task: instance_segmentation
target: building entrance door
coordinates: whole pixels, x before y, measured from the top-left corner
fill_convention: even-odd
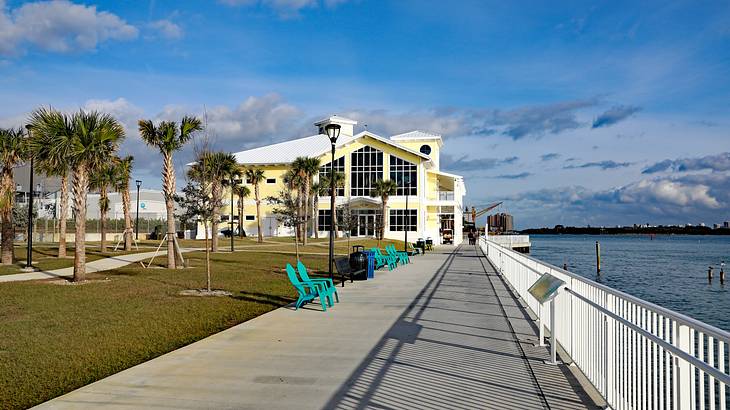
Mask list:
[[[374,210],[357,210],[353,212],[357,214],[358,221],[358,225],[356,229],[352,233],[353,236],[375,236],[375,229],[377,225],[377,219],[380,215]]]

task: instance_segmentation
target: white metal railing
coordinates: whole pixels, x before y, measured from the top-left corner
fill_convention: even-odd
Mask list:
[[[453,201],[454,199],[454,192],[452,191],[438,191],[438,196],[439,200],[444,201]]]
[[[612,409],[673,409],[726,410],[730,397],[729,357],[730,333],[681,314],[616,290],[510,249],[482,237],[478,243],[489,260],[533,312],[539,316],[539,323],[555,334],[558,343],[603,397]],[[545,271],[567,283],[555,299],[555,327],[546,312],[528,292],[529,288]]]

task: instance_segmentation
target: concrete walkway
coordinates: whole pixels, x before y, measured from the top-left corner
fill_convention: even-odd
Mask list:
[[[414,258],[414,262],[391,272],[377,272],[374,280],[339,288],[342,302],[324,313],[314,303],[299,311],[281,308],[188,346],[119,373],[43,404],[38,408],[185,408],[250,409],[391,408],[452,409],[516,408],[525,409],[594,407],[566,366],[551,366],[542,362],[548,355],[547,349],[531,346],[536,337],[525,312],[474,246],[465,245],[452,252],[428,254]]]
[[[86,263],[86,272],[91,273],[115,269],[134,263],[141,261],[148,261],[156,252],[150,252],[136,253],[107,257]],[[22,281],[45,279],[62,278],[68,278],[73,277],[73,266],[70,267],[46,271],[40,271],[27,273],[4,275],[0,275],[0,283]],[[157,253],[157,258],[161,258],[165,262],[167,256],[166,249]],[[191,251],[188,249],[181,249],[182,252],[186,252]]]

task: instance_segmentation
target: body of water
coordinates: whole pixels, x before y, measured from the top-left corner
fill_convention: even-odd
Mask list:
[[[730,265],[730,236],[661,235],[652,237],[644,235],[530,235],[532,246],[532,256],[559,267],[566,263],[570,271],[605,284],[613,288],[684,314],[730,332],[730,266],[726,266],[726,282],[721,286],[719,278],[720,265],[723,260]],[[595,241],[600,241],[602,267],[600,277],[596,275]],[[714,281],[708,284],[707,273],[709,265],[714,267]]]

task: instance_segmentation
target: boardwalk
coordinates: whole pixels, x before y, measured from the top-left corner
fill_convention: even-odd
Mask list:
[[[518,408],[525,409],[590,407],[590,401],[565,366],[553,366],[542,363],[548,355],[546,348],[534,347],[535,330],[526,319],[526,315],[485,260],[472,246],[463,246],[453,252],[416,257],[414,263],[390,272],[377,272],[376,280],[356,284],[341,290],[342,303],[326,313],[319,312],[315,306],[302,310],[280,309],[181,349],[92,384],[41,406],[48,408],[248,408],[286,409],[427,408],[433,409]]]

